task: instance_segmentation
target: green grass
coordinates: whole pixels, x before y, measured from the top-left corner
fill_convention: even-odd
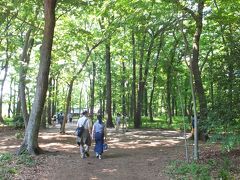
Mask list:
[[[19,156],[13,155],[15,154],[7,153],[0,153],[0,180],[11,179],[12,179],[13,175],[18,173],[19,170],[22,166],[27,167],[35,166],[36,162],[33,158],[33,157],[27,154],[23,154]]]
[[[199,164],[194,162],[188,163],[187,163],[183,161],[174,161],[167,167],[167,171],[166,172],[171,178],[176,179],[186,179],[206,180],[210,180],[210,167],[208,164],[206,165]]]
[[[13,118],[4,118],[4,123],[9,126],[14,126]]]
[[[141,122],[142,120],[142,123],[141,128],[154,129],[164,129],[179,130],[183,130],[184,128],[183,117],[181,116],[175,116],[174,115],[173,120],[171,125],[169,125],[166,119],[166,116],[160,116],[162,117],[154,118],[154,122],[153,120],[152,123],[148,117],[142,117]],[[187,118],[186,116],[185,118],[185,127],[187,131],[191,130],[190,124],[188,123]],[[134,128],[134,123],[132,119],[129,119],[128,123],[128,127],[130,128]]]
[[[177,179],[186,180],[190,179],[203,180],[220,179],[225,180],[234,179],[234,175],[232,174],[231,173],[231,164],[229,159],[225,157],[221,160],[217,159],[209,159],[205,162],[192,162],[188,163],[184,161],[179,160],[173,161],[167,166],[165,172],[170,178],[171,179]]]

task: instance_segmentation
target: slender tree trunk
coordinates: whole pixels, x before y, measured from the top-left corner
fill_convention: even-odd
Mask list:
[[[10,94],[8,106],[8,118],[10,118],[12,113],[13,116],[12,103],[13,105],[12,99],[13,101],[13,93],[14,95],[13,91],[14,87],[13,89],[13,78],[11,78],[10,86],[9,90]]]
[[[171,125],[172,123],[172,116],[171,101],[171,91],[172,87],[171,82],[171,64],[169,64],[167,70],[167,80],[166,84],[167,88],[165,89],[167,89],[166,93],[167,93],[166,101],[167,105],[167,110],[168,120],[168,124]]]
[[[16,116],[16,109],[17,101],[18,97],[17,99],[17,93],[15,89],[16,88],[14,88],[13,95],[13,116]],[[14,83],[13,81],[14,85],[12,86],[15,87],[16,87],[16,82],[14,79]]]
[[[126,101],[125,90],[125,86],[126,78],[125,80],[126,74],[126,69],[125,64],[126,63],[122,62],[122,78],[121,83],[122,95],[122,99],[121,97],[122,101],[122,114],[125,115],[126,115]]]
[[[141,126],[141,118],[142,110],[143,94],[144,88],[143,71],[143,66],[144,52],[145,52],[144,50],[146,35],[144,32],[144,34],[141,46],[140,54],[139,77],[139,82],[138,93],[137,106],[134,122],[134,127],[136,128],[140,128]]]
[[[190,66],[192,70],[194,78],[195,86],[195,88],[199,103],[200,107],[200,133],[202,138],[204,139],[206,138],[205,133],[206,135],[206,129],[202,127],[204,127],[204,122],[206,121],[207,117],[207,103],[204,89],[203,87],[201,75],[199,67],[199,55],[200,39],[202,31],[202,24],[203,14],[204,0],[201,0],[198,4],[198,13],[199,14],[195,15],[196,27],[194,36],[193,41],[193,56],[190,62]]]
[[[150,95],[149,107],[149,111],[150,121],[153,121],[153,110],[152,112],[153,106],[152,108],[154,94],[156,81],[157,79],[157,72],[160,55],[160,52],[162,47],[164,38],[163,33],[160,38],[160,40],[157,51],[157,55],[155,61],[154,67],[153,74],[152,89]]]
[[[93,61],[92,65],[93,67],[93,77],[91,81],[90,79],[90,84],[91,90],[90,95],[91,93],[90,98],[91,96],[90,112],[90,113],[93,119],[94,109],[94,105],[95,97],[94,99],[95,93],[94,94],[95,90],[95,83],[96,69],[96,65]]]
[[[27,97],[28,108],[28,112],[31,112],[31,101],[29,89],[30,88],[26,87],[26,94],[28,98]]]
[[[52,104],[53,99],[52,101],[52,97],[53,87],[54,89],[52,82],[53,82],[53,78],[51,76],[49,79],[48,95],[47,111],[47,119],[48,125],[52,125],[52,116],[53,118],[52,109],[53,109],[52,106],[53,102]]]
[[[23,142],[20,148],[18,153],[20,154],[26,151],[31,154],[35,155],[40,153],[42,151],[41,150],[38,144],[38,136],[41,119],[41,115],[43,111],[47,91],[48,87],[48,78],[51,60],[51,53],[54,33],[55,21],[55,12],[56,0],[44,0],[44,12],[45,22],[43,40],[40,55],[40,60],[39,71],[37,81],[36,91],[32,108],[27,128],[25,131],[25,134]]]
[[[107,99],[106,105],[106,109],[108,117],[107,118],[107,127],[114,127],[112,120],[112,99],[111,95],[112,97],[111,90],[111,62],[110,45],[110,38],[106,43],[105,45],[106,55],[105,59],[106,63],[106,101]]]
[[[147,117],[148,115],[148,96],[147,92],[148,94],[147,87],[145,87],[144,90],[144,104],[143,108],[144,116]]]
[[[10,22],[8,20],[7,25],[5,29],[6,33],[6,47],[5,51],[6,57],[5,62],[2,64],[4,64],[1,68],[1,70],[4,70],[3,77],[3,79],[1,79],[1,83],[0,96],[0,123],[4,123],[3,117],[2,114],[3,97],[3,90],[4,86],[8,71],[9,61],[9,39],[8,39],[9,37],[8,30],[10,26]]]
[[[175,55],[175,54],[178,43],[178,41],[175,36],[174,34],[175,41],[174,45],[170,52],[170,57],[169,61],[167,65],[167,106],[168,122],[170,126],[172,123],[172,115],[173,111],[172,106],[172,98],[173,94],[172,87],[173,77],[172,79],[173,71],[172,69]]]
[[[52,118],[55,114],[56,116],[56,101],[57,103],[56,94],[55,96],[57,81],[56,83],[57,80],[56,79],[52,79],[51,85],[52,85],[51,95],[52,94],[51,96],[54,96],[52,98],[53,100],[51,102],[51,116]]]
[[[131,102],[131,106],[130,117],[135,119],[135,117],[133,117],[136,113],[136,59],[135,38],[134,32],[132,32],[132,57],[133,55],[132,64],[132,70],[133,68],[132,73],[133,78],[132,81],[132,91]]]
[[[30,42],[30,36],[32,29],[30,28],[27,32],[25,38],[25,40],[23,50],[20,61],[20,68],[19,79],[20,79],[19,83],[21,107],[21,110],[24,121],[25,128],[27,127],[28,121],[29,116],[27,107],[26,96],[25,89],[26,91],[26,79],[27,71],[29,63],[30,58],[28,58],[28,49],[30,49],[29,53],[30,51],[31,53],[31,47],[33,46],[33,42]],[[30,54],[29,55],[30,57]]]
[[[156,35],[152,36],[151,39],[150,44],[148,48],[146,60],[145,64],[144,75],[143,80],[144,82],[143,87],[144,85],[143,91],[144,89],[143,95],[144,93],[144,115],[147,116],[148,116],[148,99],[147,92],[148,94],[147,89],[147,80],[149,72],[149,65],[150,61],[153,48],[154,43],[156,36]]]
[[[82,87],[80,90],[79,97],[79,113],[81,113],[82,107],[82,89],[83,91]]]
[[[75,78],[73,78],[70,82],[68,91],[67,95],[66,104],[65,110],[63,123],[62,126],[61,133],[63,133],[64,135],[65,131],[65,125],[67,121],[67,117],[70,112],[69,111],[70,109],[71,99],[73,87],[73,85]]]

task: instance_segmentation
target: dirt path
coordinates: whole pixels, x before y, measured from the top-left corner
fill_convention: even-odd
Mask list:
[[[31,179],[76,180],[86,180],[90,179],[107,180],[116,180],[120,179],[133,180],[144,180],[148,179],[155,180],[159,179],[160,180],[169,179],[164,172],[166,166],[172,159],[176,159],[179,154],[183,154],[184,150],[182,138],[184,134],[174,131],[152,130],[136,130],[132,129],[125,133],[122,132],[116,133],[114,129],[108,129],[108,142],[109,148],[103,155],[103,159],[101,160],[95,158],[92,145],[89,158],[84,159],[80,159],[79,149],[75,142],[75,137],[74,132],[75,128],[75,124],[67,124],[66,131],[68,132],[64,135],[60,135],[58,132],[58,126],[54,128],[50,128],[41,132],[40,134],[39,141],[40,147],[48,152],[37,157],[39,164],[29,169],[23,169],[21,173],[14,179]],[[18,148],[21,141],[17,140],[14,136],[11,136],[7,133],[0,133],[1,137],[0,146],[0,152],[9,151],[14,151]]]

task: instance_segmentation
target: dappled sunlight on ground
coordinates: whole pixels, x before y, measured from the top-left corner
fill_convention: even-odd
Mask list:
[[[169,147],[174,146],[179,143],[180,143],[183,138],[184,140],[183,133],[175,131],[154,130],[132,130],[132,129],[127,132],[117,132],[113,129],[108,129],[108,143],[111,148],[115,148],[132,149],[139,148],[160,147]]]
[[[113,173],[117,171],[117,169],[103,169],[102,172],[105,173]]]
[[[163,170],[169,160],[175,158],[175,156],[179,154],[179,149],[182,151],[184,137],[182,132],[162,130],[156,129],[152,130],[144,129],[128,129],[126,132],[121,129],[117,132],[114,128],[107,128],[107,138],[108,150],[103,153],[101,160],[96,159],[94,151],[94,141],[90,149],[90,157],[85,159],[80,159],[79,147],[76,143],[76,134],[75,136],[76,123],[72,124],[66,123],[66,134],[59,134],[59,125],[40,130],[38,140],[39,146],[45,152],[37,157],[42,162],[32,170],[26,171],[26,168],[21,172],[24,178],[21,179],[36,179],[37,176],[40,179],[66,180],[67,179],[89,179],[93,180],[104,179],[159,179],[164,180]],[[6,131],[6,133],[1,131],[0,134],[0,152],[15,152],[19,147],[23,140],[15,138],[17,131]],[[32,176],[32,171],[35,174]]]

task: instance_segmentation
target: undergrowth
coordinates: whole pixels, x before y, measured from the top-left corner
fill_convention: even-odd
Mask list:
[[[0,180],[3,180],[12,179],[10,178],[17,174],[21,166],[26,166],[30,167],[35,165],[36,163],[36,162],[31,155],[25,154],[20,155],[18,156],[11,153],[0,153]]]
[[[223,162],[219,162],[219,161],[214,159],[210,159],[206,162],[192,162],[186,163],[188,162],[179,160],[173,161],[168,165],[166,169],[166,173],[171,179],[184,180],[194,179],[195,180],[207,180],[218,179],[225,180],[234,179],[234,175],[231,174],[231,171],[230,160],[224,157]]]

